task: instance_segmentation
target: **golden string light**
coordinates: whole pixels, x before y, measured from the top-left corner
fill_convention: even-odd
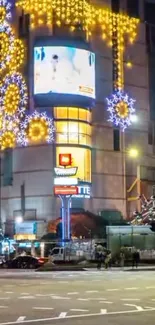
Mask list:
[[[20,95],[20,91],[18,85],[14,84],[10,84],[6,89],[6,91],[4,97],[4,101],[5,113],[11,116],[17,113],[18,107],[19,107]]]
[[[11,58],[9,66],[10,71],[16,71],[24,64],[25,54],[25,47],[23,41],[19,39],[15,39],[14,43],[13,48],[10,54],[11,56]]]
[[[27,133],[28,138],[30,143],[37,143],[42,141],[46,142],[46,140],[48,136],[49,131],[48,124],[44,119],[38,118],[39,119],[35,119],[31,120],[28,126]]]
[[[3,7],[0,7],[0,24],[4,22],[3,21],[5,20],[6,15],[6,11],[5,7],[1,6]]]
[[[15,134],[11,131],[7,131],[5,132],[0,136],[0,140],[1,150],[3,150],[7,148],[14,148],[16,143],[16,138]]]
[[[125,118],[129,115],[129,111],[128,104],[126,102],[122,101],[117,104],[115,109],[116,109],[117,114],[119,117],[124,119]]]
[[[30,15],[30,21],[31,29],[42,25],[53,26],[54,23],[58,26],[67,25],[70,27],[70,31],[74,32],[77,25],[81,26],[83,30],[85,30],[88,37],[91,35],[96,26],[100,27],[102,39],[104,39],[108,46],[112,47],[113,43],[113,34],[116,30],[117,34],[117,48],[118,56],[116,61],[118,73],[118,79],[116,80],[115,87],[117,89],[123,89],[124,84],[123,69],[123,56],[125,48],[124,40],[126,34],[128,37],[128,39],[131,44],[134,42],[137,34],[137,27],[140,19],[133,18],[121,13],[114,13],[108,8],[101,8],[89,3],[85,0],[17,0],[16,5],[19,8],[21,8]]]

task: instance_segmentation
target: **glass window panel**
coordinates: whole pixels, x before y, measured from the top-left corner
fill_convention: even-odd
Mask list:
[[[65,134],[61,133],[57,133],[56,138],[56,142],[59,143],[68,143],[68,134],[66,133],[67,134],[63,133]]]
[[[92,127],[89,125],[87,125],[87,132],[85,132],[89,135],[91,135],[91,131]]]
[[[79,134],[78,129],[78,123],[76,122],[69,122],[69,130],[68,128],[69,136],[69,143],[78,143],[78,132]]]
[[[79,108],[79,120],[82,120],[86,121],[87,119],[87,110]]]
[[[91,123],[92,119],[91,116],[92,118],[92,113],[89,111],[87,111],[87,122]]]
[[[79,137],[79,144],[83,145],[87,145],[87,138],[86,134],[81,134],[80,132]]]
[[[84,169],[85,181],[91,182],[91,151],[88,149],[85,150],[84,165]]]
[[[86,133],[87,129],[87,124],[85,123],[79,123],[79,133],[81,133],[86,134],[87,132]]]
[[[56,107],[55,109],[54,107],[55,118],[60,119],[67,119],[67,109],[69,108],[65,107]]]
[[[56,132],[61,133],[68,132],[68,122],[63,122],[59,121],[59,123],[57,120],[56,125]]]
[[[68,110],[68,118],[71,119],[78,119],[78,108],[73,107],[69,107]]]

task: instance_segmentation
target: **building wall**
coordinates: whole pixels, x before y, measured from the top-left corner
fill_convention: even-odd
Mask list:
[[[93,144],[92,157],[92,199],[88,200],[84,200],[84,208],[95,213],[105,209],[115,209],[121,211],[124,217],[131,213],[136,206],[136,202],[130,203],[126,208],[126,197],[124,191],[124,171],[126,175],[126,184],[128,189],[131,185],[137,175],[137,165],[142,164],[148,166],[154,166],[154,159],[152,147],[148,146],[149,99],[148,78],[148,63],[145,39],[145,26],[142,22],[139,27],[137,40],[135,44],[127,47],[124,57],[124,66],[125,90],[129,92],[130,96],[136,99],[136,106],[138,118],[138,123],[129,127],[125,134],[125,147],[121,149],[127,153],[128,149],[132,146],[138,147],[141,154],[135,162],[126,154],[126,165],[124,170],[122,151],[114,152],[114,136],[113,127],[107,120],[107,115],[105,98],[109,96],[112,92],[112,51],[100,37],[97,33],[92,36],[91,45],[93,50],[96,54],[96,105],[93,109],[92,113],[93,123],[93,131],[92,140]],[[13,153],[13,186],[2,188],[2,221],[13,220],[13,211],[21,209],[20,190],[20,186],[25,182],[26,209],[36,209],[36,219],[48,221],[59,216],[60,208],[60,202],[53,197],[52,189],[53,185],[53,169],[55,162],[55,154],[52,145],[44,145],[25,148],[16,148]],[[126,61],[129,57],[133,64],[133,69],[126,68]],[[141,0],[140,9],[141,15],[143,15],[142,1]],[[31,97],[30,102],[33,108],[33,98]],[[104,5],[110,5],[110,1],[106,1]],[[123,12],[125,2],[123,2]],[[32,79],[29,84],[32,85]]]

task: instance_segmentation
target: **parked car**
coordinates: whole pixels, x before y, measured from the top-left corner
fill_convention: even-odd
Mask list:
[[[15,268],[30,269],[34,269],[38,268],[44,264],[45,262],[45,260],[41,258],[37,258],[32,256],[26,255],[28,256],[19,256],[11,260],[9,260],[3,263],[3,267],[6,268]]]

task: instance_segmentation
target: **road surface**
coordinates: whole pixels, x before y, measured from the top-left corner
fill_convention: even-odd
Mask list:
[[[155,312],[155,271],[128,272],[118,271],[99,271],[93,270],[82,272],[55,272],[41,273],[30,271],[22,271],[0,270],[0,325],[30,324],[45,325],[55,324],[60,325],[98,325],[102,324],[107,325],[147,325],[154,324]]]

